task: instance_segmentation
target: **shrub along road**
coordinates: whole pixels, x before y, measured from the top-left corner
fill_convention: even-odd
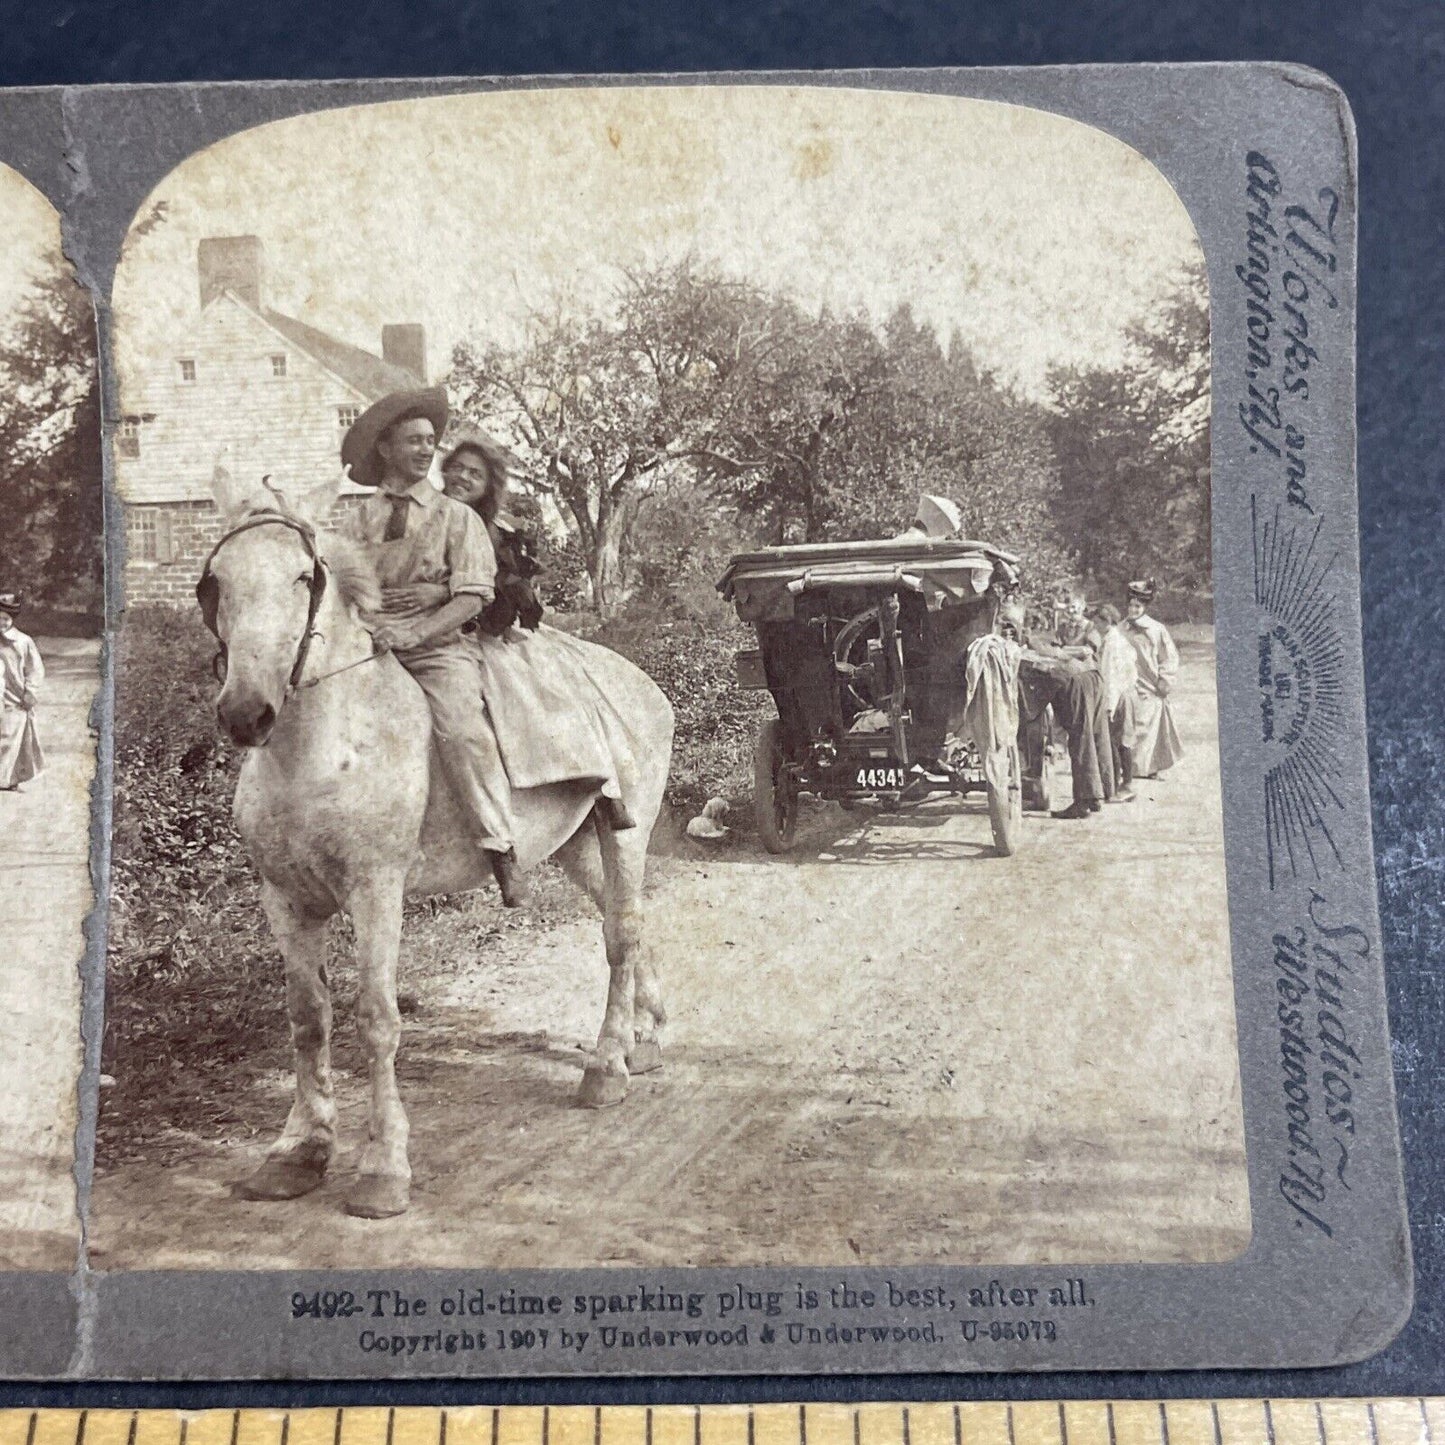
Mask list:
[[[1180,1261],[1228,1258],[1247,1244],[1248,1216],[1227,937],[1212,643],[1207,628],[1180,628],[1184,666],[1174,700],[1187,757],[1168,779],[1142,785],[1140,799],[1079,823],[1027,816],[1024,847],[1012,860],[992,857],[983,800],[933,802],[910,810],[809,808],[792,855],[768,858],[747,838],[706,846],[673,839],[656,859],[648,924],[671,1010],[664,1070],[636,1080],[624,1105],[598,1114],[569,1107],[606,990],[599,929],[592,922],[508,933],[494,952],[403,984],[419,996],[398,1060],[416,1173],[411,1214],[379,1224],[345,1218],[340,1205],[365,1129],[363,1078],[339,1078],[343,1149],[328,1185],[305,1200],[269,1205],[232,1201],[228,1184],[250,1169],[287,1108],[290,1078],[276,1071],[250,1083],[231,1109],[254,1125],[243,1138],[171,1137],[165,1160],[134,1158],[98,1178],[93,1225],[97,1267],[497,1266]]]

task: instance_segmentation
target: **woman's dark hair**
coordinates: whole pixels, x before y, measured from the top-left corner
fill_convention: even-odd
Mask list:
[[[1114,605],[1110,603],[1105,603],[1098,607],[1096,614],[1099,620],[1110,626],[1118,624],[1122,618],[1120,610]]]
[[[469,436],[459,442],[447,452],[441,464],[442,475],[465,453],[470,452],[478,458],[486,475],[487,489],[481,499],[470,504],[486,525],[493,523],[506,495],[509,469],[511,458],[505,448],[485,437]]]

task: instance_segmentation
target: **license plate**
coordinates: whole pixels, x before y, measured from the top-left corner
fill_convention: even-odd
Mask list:
[[[900,789],[906,786],[908,779],[906,770],[901,767],[859,767],[855,774],[855,784],[859,789],[880,790],[889,790]]]

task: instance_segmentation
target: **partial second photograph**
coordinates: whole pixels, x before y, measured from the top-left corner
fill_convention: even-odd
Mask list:
[[[0,490],[5,520],[0,529],[0,996],[0,1270],[70,1272],[79,1262],[80,1236],[75,1165],[81,1055],[81,975],[87,918],[94,902],[91,874],[92,792],[97,766],[96,718],[103,618],[103,493],[95,313],[62,251],[60,217],[47,198],[19,173],[0,164],[0,214],[6,233],[0,265]]]
[[[342,108],[266,124],[200,150],[167,176],[134,217],[113,285],[117,413],[107,426],[125,531],[115,666],[114,804],[102,1089],[87,1248],[95,1271],[1203,1263],[1237,1258],[1251,1239],[1223,834],[1210,531],[1210,297],[1198,235],[1174,189],[1136,149],[1063,115],[998,102],[831,87],[724,84],[487,92]],[[80,789],[88,636],[47,633],[44,608],[84,615],[94,544],[42,511],[49,541],[0,573],[20,593],[15,755],[72,756]],[[28,646],[44,659],[51,702],[29,708]],[[53,308],[62,279],[26,281]]]

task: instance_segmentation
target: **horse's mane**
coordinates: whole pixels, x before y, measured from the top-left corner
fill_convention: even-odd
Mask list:
[[[371,562],[359,546],[333,529],[316,529],[310,519],[289,503],[283,494],[278,491],[265,498],[257,498],[231,517],[232,525],[254,516],[272,513],[282,515],[308,530],[314,536],[316,549],[345,605],[352,610],[363,614],[380,612],[382,602],[381,587]]]
[[[371,562],[357,544],[335,532],[329,531],[317,537],[318,549],[331,574],[341,597],[350,608],[362,614],[373,614],[381,611],[382,599],[381,587]]]

